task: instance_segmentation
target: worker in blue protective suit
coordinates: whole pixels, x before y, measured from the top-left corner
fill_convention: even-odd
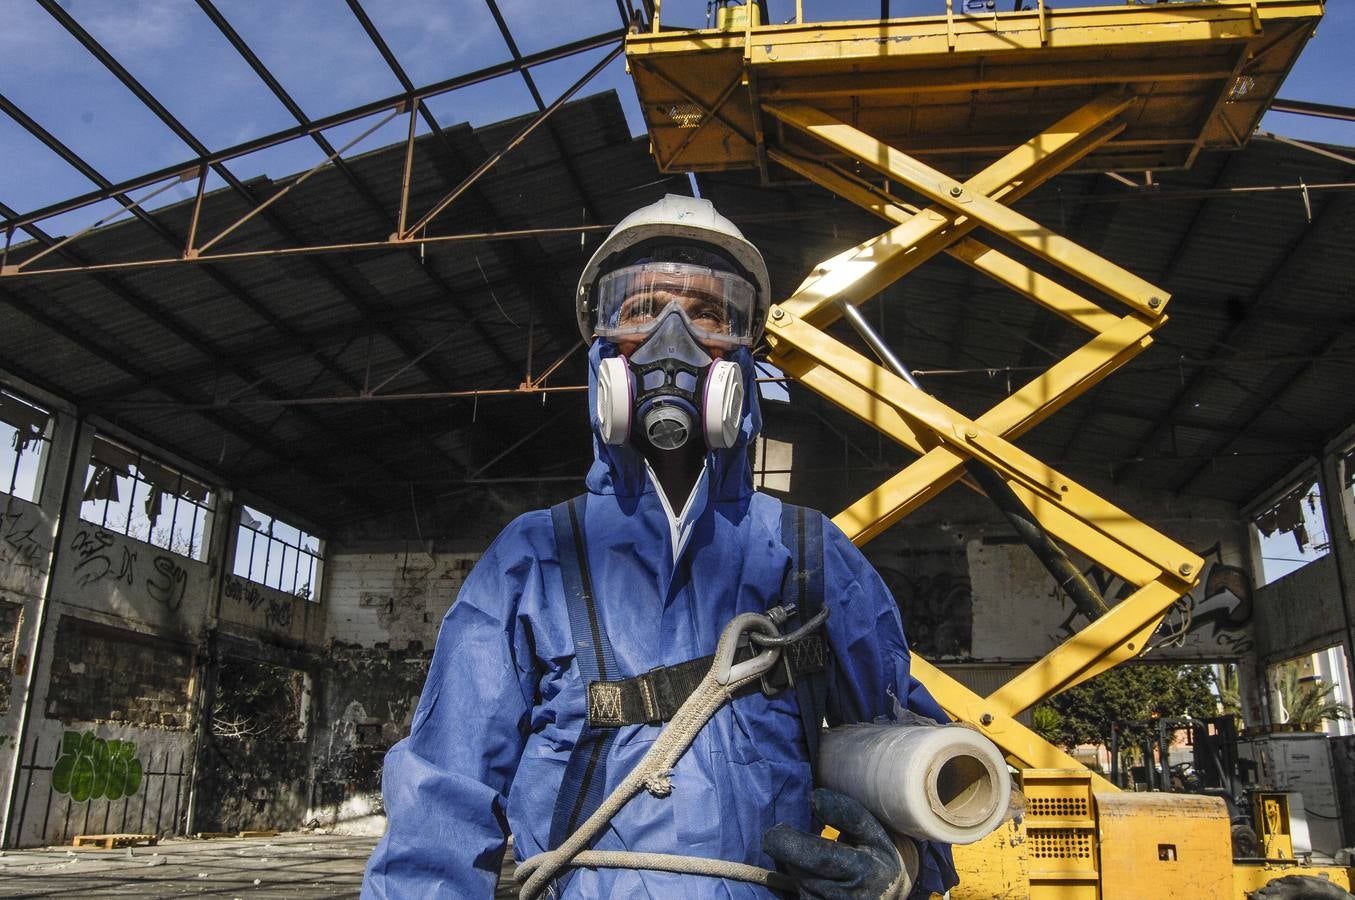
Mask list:
[[[771,303],[766,267],[756,249],[706,201],[671,196],[624,219],[596,252],[580,280],[579,317],[590,346],[590,400],[596,457],[583,498],[516,518],[496,539],[472,571],[444,621],[410,735],[388,752],[382,783],[389,826],[367,866],[362,897],[491,897],[510,832],[519,862],[560,844],[646,753],[682,696],[654,699],[658,666],[666,693],[681,694],[681,675],[714,651],[725,625],[739,613],[761,613],[786,602],[788,574],[804,565],[784,536],[782,502],[753,490],[747,450],[761,423],[751,353]],[[899,896],[898,853],[881,845],[879,822],[841,794],[812,791],[809,740],[799,712],[805,693],[789,689],[745,692],[717,710],[673,768],[663,794],[640,793],[617,812],[592,848],[680,854],[768,867],[777,859],[802,897]],[[909,671],[910,656],[895,603],[878,575],[851,542],[820,513],[809,513],[819,537],[821,601],[828,614],[820,636],[829,651],[815,675],[829,724],[891,719],[904,709],[943,721],[946,717]],[[768,898],[779,894],[746,881],[644,869],[583,867],[556,878],[551,891],[561,897]],[[913,897],[944,891],[956,882],[948,847],[923,844]],[[828,853],[819,850],[818,825],[835,818],[845,839]],[[645,711],[627,718],[624,708],[641,702]]]

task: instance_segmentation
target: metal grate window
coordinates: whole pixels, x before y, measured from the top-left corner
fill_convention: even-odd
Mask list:
[[[321,539],[279,519],[247,506],[241,506],[233,572],[237,576],[312,601],[319,601],[318,591],[323,552]]]
[[[194,560],[205,560],[214,515],[215,495],[206,485],[173,468],[97,434],[91,450],[80,514],[82,520]]]
[[[7,391],[0,390],[0,492],[35,503],[39,502],[46,464],[50,451],[53,426],[53,418],[50,412],[34,403]]]

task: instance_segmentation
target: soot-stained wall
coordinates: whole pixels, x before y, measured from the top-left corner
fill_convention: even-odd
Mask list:
[[[442,620],[479,555],[425,548],[404,547],[376,552],[333,552],[327,561],[327,635],[317,698],[316,722],[311,743],[314,765],[310,818],[319,825],[356,833],[380,833],[385,824],[381,814],[380,778],[385,750],[409,732],[413,713],[424,684]]]
[[[64,615],[58,623],[46,712],[48,716],[59,721],[112,722],[186,730],[194,677],[194,653],[191,645]]]
[[[293,667],[300,659],[275,650],[267,653],[268,660],[237,654],[258,650],[233,639],[217,665],[209,731],[204,742],[198,777],[197,830],[221,832],[299,828],[306,820],[312,773],[310,725],[315,661],[308,660],[311,671]]]
[[[318,700],[318,717],[322,723],[313,735],[314,781],[311,817],[318,825],[336,827],[351,833],[380,833],[383,826],[380,787],[384,752],[409,732],[413,714],[428,672],[432,654],[431,638],[424,649],[416,645],[387,650],[334,641],[328,647]]]
[[[24,607],[20,604],[0,599],[0,714],[6,713],[10,710],[11,684],[14,676],[15,660],[15,648],[18,637],[18,630]]]

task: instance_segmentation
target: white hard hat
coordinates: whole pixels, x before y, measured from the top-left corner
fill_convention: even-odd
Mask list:
[[[756,287],[755,340],[762,332],[770,305],[770,281],[765,261],[755,246],[744,237],[736,225],[718,212],[708,200],[669,194],[657,202],[630,213],[610,232],[583,269],[576,292],[576,314],[580,330],[585,340],[591,342],[594,337],[590,305],[593,289],[600,276],[616,267],[617,261],[625,259],[627,252],[656,244],[699,245],[711,249],[731,264]]]

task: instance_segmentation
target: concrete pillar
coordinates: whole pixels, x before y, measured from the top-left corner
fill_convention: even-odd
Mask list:
[[[1345,652],[1346,664],[1345,682],[1348,691],[1355,690],[1355,537],[1352,533],[1351,519],[1352,505],[1346,494],[1341,471],[1341,451],[1347,441],[1328,447],[1322,458],[1319,469],[1319,480],[1332,554],[1335,559],[1339,590],[1339,600],[1344,627],[1342,644]]]

